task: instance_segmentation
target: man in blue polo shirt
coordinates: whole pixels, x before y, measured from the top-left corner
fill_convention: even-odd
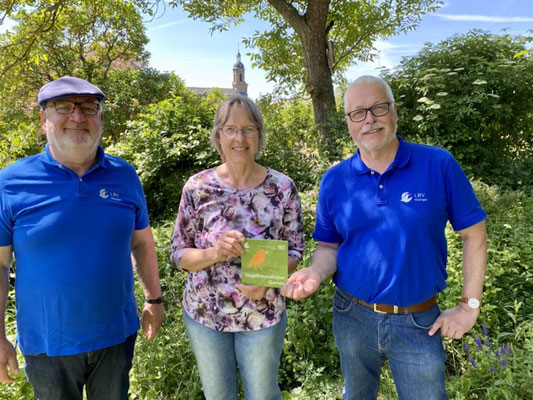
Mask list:
[[[340,354],[341,370],[345,379],[344,399],[377,399],[381,366],[387,358],[400,399],[446,399],[444,380],[444,353],[440,335],[458,339],[474,326],[480,311],[480,302],[486,265],[486,234],[484,222],[486,215],[479,203],[467,178],[451,154],[439,148],[409,143],[396,135],[398,115],[390,86],[380,78],[364,75],[352,83],[345,95],[346,120],[350,133],[358,147],[357,153],[333,167],[323,176],[320,188],[314,237],[318,242],[310,266],[294,273],[282,291],[285,296],[296,299],[310,296],[331,273],[337,289],[334,296],[333,327],[335,342]],[[456,307],[440,312],[435,298],[446,286],[447,245],[444,230],[448,220],[463,240],[463,296]]]
[[[80,78],[64,77],[42,86],[38,96],[42,126],[48,142],[43,153],[20,160],[0,171],[0,313],[0,382],[13,382],[7,367],[14,373],[19,372],[15,350],[5,335],[5,309],[9,288],[9,271],[13,252],[16,260],[15,296],[17,315],[17,342],[25,359],[25,372],[39,400],[81,400],[85,386],[88,399],[115,400],[128,399],[129,377],[135,340],[139,324],[135,299],[132,260],[147,300],[143,310],[143,332],[151,340],[160,328],[163,314],[156,256],[143,190],[133,167],[122,159],[105,154],[99,144],[103,129],[103,116],[101,104],[105,97],[99,88]]]

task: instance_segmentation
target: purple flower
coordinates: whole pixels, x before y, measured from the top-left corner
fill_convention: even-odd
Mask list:
[[[489,368],[489,372],[492,373],[496,372],[495,371],[494,367],[490,366]]]
[[[469,354],[469,347],[467,343],[464,343],[464,349],[467,354]]]
[[[490,343],[488,339],[487,338],[484,342],[484,344],[486,347],[490,347]]]
[[[483,337],[487,337],[488,336],[488,332],[486,323],[485,321],[482,325],[482,335]]]
[[[510,352],[510,348],[507,346],[505,345],[501,347],[500,351],[502,354],[506,354]]]
[[[500,358],[500,352],[497,350],[495,350],[494,353],[497,358]]]
[[[473,367],[476,368],[477,368],[477,366],[475,360],[472,358],[469,359],[469,360]]]
[[[482,343],[480,338],[479,335],[476,335],[474,339],[474,341],[480,351],[482,348]]]
[[[501,366],[505,367],[507,363],[505,359],[502,359],[500,363],[501,365]]]

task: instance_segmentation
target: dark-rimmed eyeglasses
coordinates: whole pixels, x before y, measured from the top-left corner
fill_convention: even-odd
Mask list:
[[[234,126],[229,125],[227,126],[222,126],[221,131],[225,137],[231,138],[235,137],[239,131],[246,137],[251,137],[258,133],[258,128],[254,126],[247,126],[242,128],[238,128]]]
[[[59,101],[55,101],[50,105],[53,105],[57,113],[62,114],[69,114],[73,113],[77,104],[79,106],[82,113],[86,115],[93,115],[97,114],[100,109],[100,103],[90,102],[81,102]],[[49,106],[48,103],[45,108]]]
[[[369,111],[376,117],[385,116],[390,111],[390,106],[395,102],[390,101],[388,102],[380,103],[373,106],[369,108],[365,108],[354,110],[346,114],[352,122],[360,122],[366,119],[367,115]]]

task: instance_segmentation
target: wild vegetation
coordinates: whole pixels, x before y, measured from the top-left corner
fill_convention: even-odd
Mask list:
[[[532,91],[533,61],[524,51],[531,43],[532,38],[489,34],[475,31],[424,48],[417,57],[405,59],[397,70],[383,72],[394,90],[400,113],[399,134],[410,140],[442,146],[451,151],[464,167],[488,215],[489,259],[481,315],[475,328],[461,340],[444,340],[447,356],[447,388],[450,399],[533,399],[533,251],[533,182],[532,178],[533,114]],[[219,161],[216,152],[209,146],[209,133],[215,110],[223,95],[216,91],[204,97],[188,90],[176,75],[130,64],[111,68],[95,82],[109,95],[106,105],[106,150],[135,164],[144,186],[155,234],[162,286],[165,294],[166,319],[157,338],[150,342],[139,337],[131,379],[131,399],[201,399],[201,388],[193,357],[186,338],[181,315],[181,298],[185,275],[171,266],[167,252],[183,183],[194,172],[216,165]],[[332,154],[338,159],[351,155],[355,149],[344,124],[340,109],[332,120],[331,139],[325,148],[315,124],[312,102],[300,99],[281,101],[270,95],[257,100],[263,113],[269,139],[260,162],[293,177],[299,189],[304,211],[307,248],[302,265],[308,264],[314,245],[311,236],[320,177],[332,164]],[[333,285],[329,282],[310,298],[298,302],[288,301],[289,324],[280,369],[280,383],[285,399],[340,399],[343,384],[331,330],[331,304]],[[11,89],[0,83],[0,91],[5,102],[0,108],[0,167],[42,149],[43,139],[39,133],[37,108],[31,103],[17,103],[15,97],[3,97]],[[461,239],[448,226],[447,233],[449,246],[448,287],[439,298],[440,308],[453,307],[461,296]],[[1,386],[0,400],[32,399],[31,388],[21,372],[15,384]],[[382,379],[380,400],[395,399],[391,373],[386,369]],[[14,293],[12,288],[7,309],[7,332],[12,341],[15,334]],[[11,274],[12,284],[17,277],[14,268]]]

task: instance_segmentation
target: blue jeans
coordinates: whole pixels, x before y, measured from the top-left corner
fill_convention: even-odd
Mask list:
[[[137,333],[127,337],[125,342],[106,348],[74,355],[49,357],[45,354],[25,355],[25,370],[28,380],[33,387],[35,397],[39,400],[83,400],[83,387],[86,386],[87,400],[128,400],[129,372],[131,368],[135,342]]]
[[[439,331],[432,337],[426,333],[440,313],[437,304],[426,311],[407,314],[382,314],[355,303],[337,289],[334,296],[333,317],[333,329],[336,345],[340,353],[341,369],[345,382],[343,397],[346,400],[376,400],[378,392],[381,366],[387,357],[397,391],[399,400],[438,400],[447,399],[445,388],[445,356]]]
[[[205,398],[209,400],[232,400],[237,399],[238,387],[237,366],[239,368],[246,400],[268,400],[281,399],[281,395],[277,380],[281,354],[287,323],[287,318],[285,312],[279,323],[269,328],[251,331],[233,332],[220,332],[204,326],[193,320],[187,313],[183,312],[185,325],[190,344],[196,358]]]

